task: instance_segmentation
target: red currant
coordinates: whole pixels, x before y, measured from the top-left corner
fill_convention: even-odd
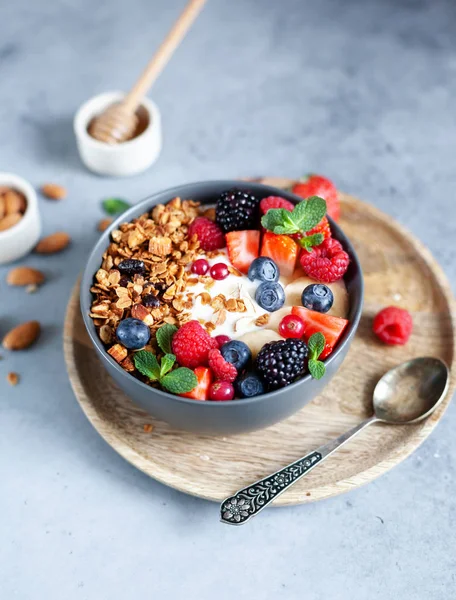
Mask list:
[[[224,263],[217,263],[211,267],[210,271],[210,275],[213,279],[218,280],[224,280],[229,275],[229,271],[227,265]]]
[[[211,385],[209,391],[209,399],[215,401],[226,401],[234,399],[234,388],[232,384],[228,382],[222,381],[217,381]]]
[[[281,321],[279,325],[279,333],[282,337],[287,338],[300,338],[303,336],[305,329],[305,325],[303,321],[298,317],[294,315],[286,315]]]
[[[207,260],[205,259],[198,259],[193,263],[191,268],[191,272],[198,275],[205,275],[209,269],[209,264]]]
[[[218,345],[219,349],[226,343],[232,340],[231,339],[229,336],[225,335],[219,335],[214,337]]]

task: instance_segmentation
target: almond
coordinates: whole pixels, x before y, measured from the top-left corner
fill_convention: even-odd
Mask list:
[[[64,249],[68,246],[71,240],[70,236],[64,232],[58,232],[45,237],[40,240],[35,248],[35,252],[42,254],[50,254],[62,251]]]
[[[67,195],[67,190],[63,186],[53,183],[47,183],[42,186],[41,191],[43,195],[50,199],[57,200],[64,199]]]
[[[103,232],[108,228],[113,221],[111,218],[104,218],[100,220],[97,227],[98,231]]]
[[[5,205],[5,214],[7,215],[17,213],[25,213],[26,203],[25,197],[22,194],[12,189],[5,193],[3,197]]]
[[[6,335],[3,340],[3,347],[9,350],[21,350],[30,346],[35,342],[39,335],[41,330],[39,322],[35,321],[30,321],[17,326],[8,333]]]
[[[7,278],[7,283],[13,286],[17,286],[38,285],[43,283],[45,279],[44,274],[40,271],[31,267],[25,266],[21,266],[13,269],[8,273]]]
[[[18,223],[22,218],[22,217],[21,213],[14,213],[8,215],[4,217],[0,220],[0,231],[4,231],[11,228],[12,227]]]
[[[7,375],[7,380],[10,385],[15,386],[19,381],[19,376],[17,373],[13,372],[9,372]]]

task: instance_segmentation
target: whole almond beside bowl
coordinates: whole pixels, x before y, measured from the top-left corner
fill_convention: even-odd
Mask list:
[[[41,228],[37,197],[34,189],[27,181],[11,173],[0,173],[0,264],[5,264],[15,261],[29,253],[36,244],[40,236]]]
[[[53,200],[59,200],[65,198],[67,195],[67,190],[62,186],[58,184],[54,183],[46,183],[41,188],[41,193],[46,197]]]
[[[8,273],[7,278],[7,284],[14,286],[18,286],[39,285],[43,283],[45,279],[44,274],[40,271],[31,267],[25,266],[21,266],[13,269]]]
[[[21,324],[9,331],[3,339],[3,347],[8,350],[22,350],[28,348],[36,341],[40,334],[41,328],[38,321],[30,321]]]
[[[59,252],[63,250],[70,244],[71,238],[67,233],[63,232],[57,232],[41,239],[38,243],[35,248],[35,252],[42,254],[51,254]]]

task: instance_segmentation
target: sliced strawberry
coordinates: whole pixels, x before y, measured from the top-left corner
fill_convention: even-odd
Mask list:
[[[258,257],[259,253],[260,237],[260,232],[257,230],[244,230],[242,231],[231,231],[226,234],[226,238],[229,258],[233,266],[243,273],[247,274],[249,268],[254,259]]]
[[[260,255],[272,258],[277,265],[281,276],[288,277],[292,275],[296,266],[296,262],[300,247],[298,245],[290,236],[284,235],[277,235],[268,231],[264,233]]]
[[[325,336],[326,344],[320,359],[323,359],[330,355],[348,324],[348,320],[330,315],[321,313],[304,308],[305,307],[294,306],[292,309],[292,314],[301,318],[305,325],[304,340],[307,342],[311,335],[317,332],[321,332]]]
[[[194,368],[194,372],[197,378],[198,382],[196,387],[188,393],[179,394],[183,397],[189,398],[197,400],[209,400],[209,389],[213,380],[213,375],[211,369],[202,366]]]
[[[306,178],[296,183],[292,188],[292,193],[306,199],[312,196],[319,196],[326,200],[327,206],[327,214],[336,221],[338,221],[340,217],[340,202],[337,189],[333,183],[328,179],[322,176],[316,175],[310,175]]]

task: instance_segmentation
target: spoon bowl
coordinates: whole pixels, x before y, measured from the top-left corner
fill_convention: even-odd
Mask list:
[[[449,384],[449,369],[442,360],[432,357],[420,357],[405,362],[390,370],[380,379],[375,388],[373,396],[373,405],[376,418],[384,422],[392,424],[408,424],[415,423],[427,417],[433,412],[444,397]]]

